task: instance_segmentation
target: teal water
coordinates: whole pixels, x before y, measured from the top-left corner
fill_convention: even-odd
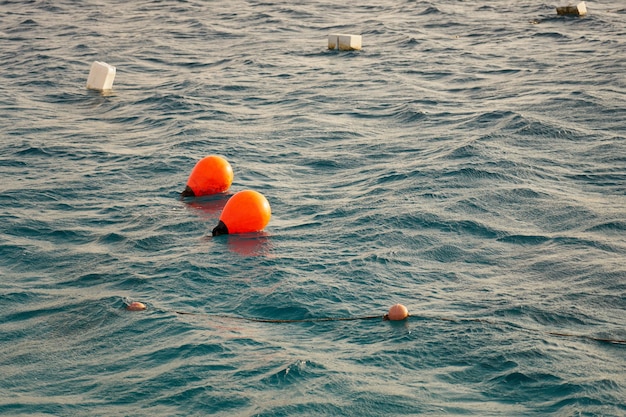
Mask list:
[[[546,416],[623,416],[626,412],[626,196],[626,8],[614,2],[589,2],[586,18],[558,17],[552,3],[435,1],[292,2],[282,1],[133,1],[0,1],[0,350],[0,414],[38,416],[216,415],[231,416]],[[256,189],[269,199],[274,217],[262,234],[210,237],[229,195],[243,189]],[[229,194],[183,201],[178,198],[196,161],[211,153],[226,157],[236,175]],[[117,67],[113,91],[107,95],[85,89],[91,62],[101,60]],[[350,52],[328,51],[328,33],[362,34],[363,50]],[[396,302],[407,306],[412,316],[404,322],[382,321],[383,314]],[[131,301],[144,301],[147,311],[130,313],[124,306]]]

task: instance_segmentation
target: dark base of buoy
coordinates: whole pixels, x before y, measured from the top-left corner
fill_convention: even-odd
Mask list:
[[[224,222],[220,220],[218,224],[212,231],[212,236],[217,236],[226,234],[230,234],[229,233],[228,229]]]
[[[181,198],[188,197],[195,197],[195,194],[193,190],[187,185],[184,191],[182,192],[181,193]]]

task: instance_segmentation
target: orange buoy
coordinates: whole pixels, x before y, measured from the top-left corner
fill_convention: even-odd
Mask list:
[[[248,233],[261,231],[269,222],[271,217],[271,209],[268,201],[261,193],[251,190],[245,190],[236,193],[230,198],[224,207],[217,226],[212,231],[213,236],[228,234]]]
[[[132,302],[126,306],[126,309],[130,311],[141,311],[146,309],[147,308],[145,304],[137,301],[133,301],[135,302]]]
[[[387,315],[385,315],[385,318],[392,321],[400,321],[406,319],[408,316],[408,310],[404,305],[400,304],[396,304],[392,306],[391,306],[389,310]]]
[[[181,197],[197,197],[225,192],[231,186],[233,179],[233,171],[231,166],[227,160],[217,155],[210,155],[197,162],[192,171],[187,182],[185,190],[181,193]]]

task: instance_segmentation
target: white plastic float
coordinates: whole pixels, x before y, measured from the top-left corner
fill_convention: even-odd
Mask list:
[[[92,64],[87,83],[87,89],[90,89],[100,91],[104,91],[111,90],[116,73],[116,68],[113,66],[103,62],[96,61]]]
[[[362,45],[362,35],[340,34],[329,34],[328,37],[328,49],[338,49],[344,51],[356,50],[360,50]]]
[[[587,14],[586,3],[583,1],[576,5],[572,5],[557,7],[556,10],[558,15],[566,15],[583,16]]]

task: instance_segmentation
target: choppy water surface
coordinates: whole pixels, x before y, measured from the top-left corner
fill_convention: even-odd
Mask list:
[[[4,1],[0,3],[0,275],[0,415],[152,415],[325,416],[494,415],[623,416],[626,412],[626,346],[626,287],[626,8],[616,2],[588,2],[587,17],[557,17],[553,3],[448,0],[332,2],[246,1]],[[269,199],[274,216],[263,234],[209,237],[229,196],[240,189],[256,189]],[[196,161],[209,153],[227,157],[236,175],[229,194],[187,201],[178,198]],[[99,60],[118,67],[113,92],[104,95],[84,88],[92,61]],[[362,34],[362,51],[342,52],[327,50],[328,33]],[[405,304],[413,316],[401,323],[378,319],[395,303]],[[135,299],[148,304],[146,312],[127,312],[124,306]],[[314,321],[321,318],[354,318],[358,320]]]

